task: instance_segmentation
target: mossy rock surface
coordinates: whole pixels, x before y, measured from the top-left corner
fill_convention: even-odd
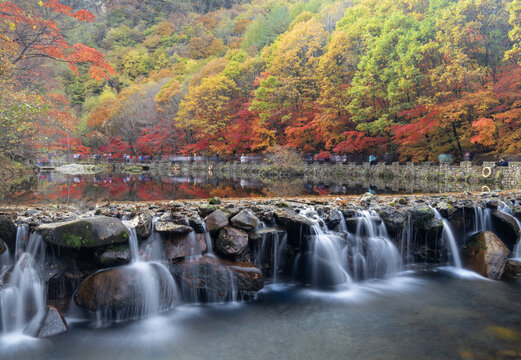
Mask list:
[[[129,233],[127,229],[119,219],[102,216],[93,216],[95,217],[86,218],[73,221],[48,224],[41,225],[36,229],[43,237],[47,243],[67,248],[91,248],[128,242],[129,238]]]

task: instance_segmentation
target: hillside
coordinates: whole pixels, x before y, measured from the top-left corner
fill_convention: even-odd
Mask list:
[[[67,117],[66,123],[39,142],[39,151],[45,152],[69,149],[80,152],[110,152],[117,156],[126,153],[145,155],[180,153],[259,153],[271,151],[279,146],[294,148],[300,152],[352,154],[391,153],[408,160],[436,160],[439,153],[451,153],[457,158],[468,152],[493,155],[517,153],[521,145],[520,112],[521,99],[519,53],[521,6],[519,1],[465,0],[456,1],[436,0],[280,1],[271,0],[241,1],[88,1],[68,2],[76,10],[83,6],[97,15],[96,22],[82,22],[71,28],[62,20],[66,41],[82,43],[100,52],[114,71],[93,72],[90,59],[78,63],[78,75],[61,65],[45,63],[45,76],[54,80],[36,89],[39,93],[63,95],[56,106],[61,119]],[[51,124],[57,115],[47,112]]]

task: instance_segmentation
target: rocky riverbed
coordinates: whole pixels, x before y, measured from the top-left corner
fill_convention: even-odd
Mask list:
[[[158,283],[158,298],[166,309],[178,302],[215,302],[253,299],[266,282],[292,282],[307,286],[330,287],[340,283],[364,280],[373,277],[384,277],[395,271],[407,268],[430,268],[443,265],[457,265],[461,255],[464,267],[493,280],[514,280],[521,276],[521,263],[518,259],[521,211],[521,193],[509,193],[444,195],[376,196],[369,194],[359,197],[330,197],[255,199],[141,202],[137,203],[100,203],[85,209],[61,205],[29,208],[8,206],[0,208],[0,255],[18,258],[30,234],[42,239],[44,248],[40,266],[45,292],[48,314],[67,309],[72,303],[88,311],[121,316],[137,306],[136,299],[141,292],[136,267],[130,266],[135,260],[156,263],[147,270]],[[8,284],[13,269],[6,260],[0,283]],[[173,277],[175,284],[170,286],[163,273],[165,268]]]

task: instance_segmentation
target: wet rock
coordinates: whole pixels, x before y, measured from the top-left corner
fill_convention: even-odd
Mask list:
[[[175,289],[172,289],[171,278],[169,274],[165,274],[164,268],[158,264],[154,263],[139,263],[137,264],[101,270],[89,276],[84,280],[81,283],[74,294],[74,300],[77,305],[92,311],[105,310],[114,311],[128,309],[137,309],[142,308],[145,289],[148,281],[152,278],[158,281],[158,292],[157,296],[160,302],[166,304],[174,302]],[[144,274],[142,267],[147,266],[146,272]]]
[[[521,260],[517,259],[508,259],[505,265],[503,276],[503,279],[511,280],[515,280],[521,278]]]
[[[278,208],[274,214],[277,220],[283,227],[288,228],[293,228],[291,229],[299,228],[302,226],[312,226],[313,222],[309,219],[299,214],[294,210],[290,208]]]
[[[208,203],[211,205],[217,205],[222,204],[222,202],[220,198],[219,197],[215,197],[210,199],[209,198]]]
[[[175,235],[180,235],[187,234],[193,231],[194,230],[190,227],[185,225],[179,225],[172,222],[157,222],[155,225],[155,231],[159,233],[163,233]]]
[[[487,208],[494,209],[494,210],[498,208],[500,203],[499,202],[498,200],[494,199],[490,199],[485,201],[485,204]]]
[[[219,209],[214,211],[204,219],[206,226],[206,227],[209,232],[217,232],[222,228],[227,225],[228,225],[228,215],[224,212]]]
[[[229,298],[233,291],[244,292],[255,292],[263,289],[264,281],[262,272],[252,264],[247,262],[232,262],[219,259],[214,256],[205,255],[201,257],[190,260],[186,259],[171,266],[171,270],[174,276],[178,281],[185,297],[192,301],[218,301],[224,298]]]
[[[346,227],[349,232],[356,233],[359,223],[360,222],[362,218],[356,214],[355,213],[354,217],[348,218],[345,219],[346,225]],[[382,220],[380,217],[376,216],[369,216],[368,218],[369,220],[377,225],[381,224]]]
[[[516,220],[510,215],[496,210],[492,212],[492,219],[494,228],[497,229],[498,234],[500,238],[504,241],[506,245],[512,248],[517,242],[521,235],[521,230]]]
[[[135,217],[131,221],[131,226],[135,228],[137,234],[140,239],[145,239],[149,237],[152,233],[152,214],[148,212],[144,212]]]
[[[443,201],[438,203],[437,203],[435,207],[438,211],[442,217],[447,218],[452,216],[452,215],[456,210],[456,208],[452,205],[447,202]]]
[[[48,306],[44,309],[39,311],[28,324],[24,330],[24,334],[32,337],[43,338],[59,334],[68,330],[68,325],[60,309],[54,306]]]
[[[332,229],[339,225],[342,220],[341,212],[337,210],[333,209],[331,209],[325,218],[325,222],[328,227],[328,228]]]
[[[203,223],[202,219],[197,215],[193,215],[189,217],[188,218],[189,226],[193,228],[195,232],[199,233],[203,233],[205,229]]]
[[[230,226],[226,226],[220,230],[218,237],[215,243],[216,249],[224,255],[233,257],[241,255],[247,248],[248,244],[248,234],[244,231]]]
[[[199,206],[198,211],[199,215],[204,218],[205,217],[206,217],[218,209],[217,207],[213,205],[203,204]]]
[[[245,230],[250,230],[254,229],[258,226],[260,222],[258,218],[249,210],[245,209],[241,211],[231,219],[231,224],[236,227]]]
[[[3,240],[8,247],[13,251],[15,247],[17,228],[15,224],[8,218],[6,216],[0,215],[0,240]]]
[[[378,213],[381,219],[384,223],[389,232],[390,233],[395,235],[399,233],[403,229],[407,222],[407,215],[403,211],[399,211],[393,207],[389,206],[390,207],[384,207],[377,210]]]
[[[0,255],[4,253],[6,250],[7,249],[3,239],[0,239]]]
[[[163,241],[165,253],[164,254],[164,258],[168,260],[172,260],[182,258],[188,256],[196,256],[201,254],[206,251],[206,243],[204,234],[198,233],[191,233],[187,234],[170,235]]]
[[[257,229],[249,235],[252,244],[261,244],[263,240],[271,240],[278,237],[281,240],[286,234],[286,230],[281,227],[270,227],[268,228],[261,228]]]
[[[129,247],[125,244],[120,245],[105,249],[104,251],[96,255],[96,260],[97,258],[98,263],[104,267],[111,267],[129,264],[131,260],[131,255]]]
[[[119,219],[102,216],[94,216],[73,221],[47,224],[40,225],[36,230],[40,234],[47,243],[67,248],[91,248],[128,242],[129,236],[128,230]]]
[[[273,221],[274,217],[274,208],[271,206],[253,206],[250,208],[258,218],[262,221],[267,224],[269,224]]]
[[[504,271],[505,265],[510,252],[503,242],[493,233],[488,231],[480,232],[472,236],[467,242],[463,248],[462,255],[465,266],[481,275],[495,280],[500,279]]]

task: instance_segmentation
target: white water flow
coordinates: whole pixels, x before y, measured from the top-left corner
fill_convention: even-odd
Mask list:
[[[116,321],[123,321],[156,315],[173,307],[177,299],[177,286],[171,274],[164,264],[158,261],[146,261],[144,256],[141,256],[139,252],[138,239],[135,228],[131,227],[129,222],[125,221],[123,222],[129,231],[129,246],[131,257],[131,264],[127,265],[133,273],[135,277],[135,292],[136,296],[134,304],[131,308],[124,311],[116,315]],[[102,319],[103,322],[108,319]]]
[[[270,267],[272,277],[271,281],[273,285],[278,283],[278,274],[280,269],[282,265],[282,256],[285,250],[287,243],[287,235],[285,232],[281,237],[279,231],[275,231],[272,233],[267,233],[263,235],[260,250],[258,250],[257,263],[258,266],[262,266],[263,264],[268,263]]]
[[[310,267],[311,281],[311,285],[315,287],[326,286],[334,286],[351,282],[351,278],[346,269],[347,263],[342,255],[345,254],[345,245],[342,238],[333,234],[328,233],[321,225],[322,221],[314,209],[308,208],[299,214],[309,219],[312,223],[309,247],[311,251]]]
[[[514,215],[513,210],[504,203],[498,207],[498,211],[499,211],[513,218],[517,224],[520,230],[521,228],[521,223]],[[514,247],[512,253],[512,258],[519,259],[521,259],[521,236],[520,236],[517,241],[517,242]]]
[[[205,239],[206,245],[206,250],[208,254],[213,254],[213,247],[211,238],[210,234],[207,229],[206,224],[204,220],[201,220],[202,225],[204,232]]]
[[[31,234],[27,239],[27,228],[25,227],[18,232],[16,248],[18,252],[16,261],[7,281],[4,282],[4,275],[0,280],[0,308],[1,328],[2,334],[13,333],[17,333],[21,334],[26,325],[37,312],[45,307],[45,285],[40,275],[43,264],[45,249],[44,243],[40,235],[35,233]]]
[[[443,223],[443,229],[442,233],[443,239],[449,246],[450,253],[453,263],[456,268],[462,268],[461,257],[460,259],[459,249],[457,244],[455,238],[450,222],[442,217],[438,210],[430,206],[429,207],[433,210],[435,214],[435,218],[441,220]]]
[[[376,277],[384,277],[401,270],[402,263],[400,255],[395,245],[391,242],[385,225],[376,212],[361,211],[357,213],[357,225],[355,234],[351,238],[353,262],[353,273],[356,280],[358,281]]]
[[[474,208],[474,216],[475,220],[474,225],[474,233],[490,230],[492,229],[492,219],[491,210],[487,208],[483,209],[482,207],[477,206],[475,207]]]
[[[402,236],[400,246],[400,250],[401,258],[404,259],[405,264],[409,265],[414,263],[413,253],[411,248],[414,231],[412,224],[412,216],[409,211],[406,228],[402,232]]]

